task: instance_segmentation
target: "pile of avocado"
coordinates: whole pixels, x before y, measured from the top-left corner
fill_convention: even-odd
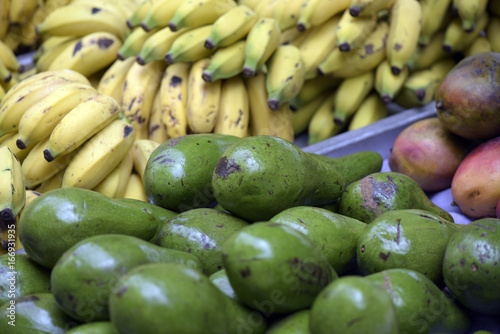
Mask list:
[[[395,172],[381,172],[383,159],[377,152],[364,151],[336,158],[307,153],[285,140],[270,136],[237,137],[215,134],[196,134],[167,140],[152,153],[144,172],[144,183],[149,202],[130,199],[113,199],[91,190],[67,188],[53,190],[39,196],[22,212],[17,229],[26,254],[4,254],[0,259],[0,333],[30,333],[259,334],[355,334],[472,333],[488,333],[489,328],[477,328],[474,316],[500,317],[500,219],[486,218],[463,225],[454,223],[452,216],[431,202],[424,191],[409,177]]]

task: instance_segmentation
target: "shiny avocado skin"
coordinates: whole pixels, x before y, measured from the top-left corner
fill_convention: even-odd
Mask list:
[[[265,334],[310,334],[309,326],[310,324],[310,309],[306,309],[291,313],[283,318],[276,321],[271,324]]]
[[[82,324],[75,327],[74,327],[67,332],[65,333],[70,334],[115,334],[113,326],[111,322],[103,321],[97,321],[95,322]]]

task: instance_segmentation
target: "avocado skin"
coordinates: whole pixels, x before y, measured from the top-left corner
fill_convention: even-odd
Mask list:
[[[443,274],[446,285],[461,304],[473,312],[486,315],[500,316],[500,219],[492,218],[484,218],[472,222],[466,225],[452,237],[446,248],[443,263]]]
[[[427,195],[415,181],[409,177],[403,174],[395,172],[377,172],[369,175],[347,186],[339,200],[339,213],[362,221],[368,223],[383,213],[390,211],[404,209],[422,209],[438,215],[444,219],[453,222],[453,217],[446,211],[437,206],[429,199]]]
[[[310,309],[303,310],[297,311],[285,316],[284,318],[277,320],[271,324],[265,334],[310,334],[309,328],[310,320]]]
[[[210,133],[205,134],[192,134],[170,139],[161,144],[154,150],[147,162],[144,174],[144,186],[147,197],[151,203],[176,212],[183,212],[195,208],[210,207],[215,201],[211,185],[212,172],[219,159],[227,148],[241,139],[235,136]]]
[[[221,256],[221,246],[225,240],[229,238],[233,233],[250,224],[239,218],[219,210],[207,208],[198,208],[181,213],[161,228],[156,242],[159,246],[186,252],[192,254],[201,260],[203,271],[207,276],[223,268]]]
[[[179,334],[204,333],[208,334],[237,333],[262,334],[267,326],[265,319],[258,313],[247,309],[228,297],[214,285],[210,281],[201,271],[176,263],[157,263],[141,265],[120,278],[114,287],[110,297],[110,312],[111,320],[117,332],[132,334],[136,333]],[[149,290],[143,287],[148,286]]]
[[[0,309],[0,333],[19,334],[26,334],[30,333],[37,334],[60,334],[65,333],[70,329],[80,324],[64,313],[58,306],[52,294],[47,292],[43,293],[37,293],[24,296],[15,299],[15,327],[7,323],[12,320],[8,317],[9,313],[8,307],[10,306],[10,301],[2,305]]]
[[[52,268],[65,251],[79,241],[90,236],[111,233],[129,235],[146,240],[152,239],[162,221],[146,207],[122,201],[118,201],[94,191],[76,188],[59,188],[43,194],[34,200],[23,212],[19,220],[18,232],[25,251],[32,260],[47,268]]]
[[[217,287],[226,295],[230,298],[236,300],[234,301],[238,301],[238,299],[230,283],[225,269],[218,270],[220,271],[215,272],[208,276],[209,280]]]
[[[366,226],[364,222],[320,208],[307,206],[300,206],[287,209],[279,213],[269,220],[270,223],[278,223],[287,225],[310,237],[313,242],[318,245],[338,275],[340,275],[356,267],[356,250],[358,237],[362,232]]]
[[[8,294],[11,294],[9,277],[15,276],[15,288],[14,293],[16,298],[36,293],[41,293],[50,292],[50,271],[33,261],[25,254],[15,254],[13,262],[12,259],[8,253],[0,256],[0,306],[12,299]],[[14,269],[9,268],[9,262],[13,264]]]
[[[360,333],[371,334],[398,334],[398,325],[395,307],[391,298],[386,290],[360,276],[343,276],[329,284],[318,296],[315,300],[311,308],[310,327],[311,333],[320,334],[356,334]]]
[[[89,237],[76,244],[64,253],[52,270],[51,277],[51,290],[60,308],[73,318],[83,322],[109,320],[108,305],[108,300],[112,287],[120,277],[138,265],[157,262],[178,262],[197,269],[201,268],[200,261],[193,255],[183,252],[164,248],[132,236],[113,234],[106,234]]]
[[[72,328],[72,329],[65,333],[70,334],[115,334],[113,326],[111,322],[105,321],[97,321],[95,322],[82,324]]]

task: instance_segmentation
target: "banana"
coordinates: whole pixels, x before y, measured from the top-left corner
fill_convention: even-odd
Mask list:
[[[472,55],[481,53],[486,52],[491,52],[493,51],[492,46],[489,39],[485,36],[478,36],[476,40],[467,48],[464,51],[464,57],[468,57]]]
[[[206,48],[211,49],[229,46],[238,41],[246,37],[252,27],[254,26],[258,19],[257,14],[250,8],[244,5],[240,5],[231,9],[218,18],[214,23],[211,31],[204,44]]]
[[[165,55],[170,49],[175,40],[181,35],[191,29],[180,29],[179,31],[173,32],[168,27],[164,27],[152,34],[144,43],[137,57],[137,62],[142,65],[144,65],[152,61],[159,60],[164,60]]]
[[[318,75],[317,68],[319,65],[335,47],[336,40],[336,36],[335,32],[338,26],[340,15],[336,15],[322,24],[311,29],[308,37],[299,47],[304,62],[305,72],[305,79],[312,79]]]
[[[135,140],[130,150],[132,156],[133,164],[133,168],[135,172],[136,172],[143,178],[145,170],[148,160],[151,155],[160,144],[154,140],[146,139],[139,139]]]
[[[158,2],[162,0],[143,0],[137,5],[131,15],[127,18],[126,22],[128,27],[131,29],[141,25],[141,23],[144,19],[148,13],[153,4]]]
[[[135,139],[135,131],[133,126],[129,122],[122,118],[117,118],[91,138],[78,150],[76,155],[72,158],[67,167],[63,177],[62,188],[75,187],[88,189],[92,189],[98,184],[125,158],[132,146]]]
[[[250,122],[253,135],[271,135],[272,131],[271,126],[271,120],[273,112],[269,107],[267,103],[268,97],[266,87],[266,75],[262,72],[258,72],[254,77],[247,77],[244,79],[248,94],[250,111]]]
[[[280,41],[280,34],[281,32],[274,18],[260,18],[255,24],[249,32],[246,39],[245,58],[243,69],[243,74],[248,77],[255,75],[256,71],[261,68],[275,51],[279,45]]]
[[[61,119],[80,103],[97,94],[96,89],[89,85],[80,83],[74,83],[65,85],[52,92],[28,108],[23,114],[19,122],[18,129],[18,137],[16,144],[20,149],[24,149],[30,145],[39,141],[50,135],[52,131],[57,125]]]
[[[338,0],[334,1],[328,0],[304,0],[303,7],[299,13],[299,17],[297,23],[297,29],[301,31],[305,31],[310,28],[321,24],[325,22],[332,17],[338,14],[342,13],[347,10],[352,0]]]
[[[343,52],[348,52],[361,46],[364,41],[365,41],[375,28],[377,24],[377,16],[365,16],[353,17],[346,9],[342,14],[338,22],[335,34],[336,40],[335,45]]]
[[[375,75],[374,88],[378,93],[380,98],[383,103],[388,104],[392,102],[395,97],[400,91],[409,75],[409,69],[405,66],[402,70],[400,74],[396,75],[391,71],[391,67],[388,61],[384,60],[383,62],[378,65],[375,71]]]
[[[331,92],[337,88],[340,83],[342,79],[326,76],[317,76],[316,78],[310,79],[305,80],[304,84],[298,95],[289,101],[290,108],[295,111],[299,109],[306,104],[325,92]]]
[[[222,81],[221,85],[220,106],[213,133],[231,135],[243,138],[247,136],[249,120],[249,99],[246,87],[242,77],[238,75]]]
[[[390,9],[396,0],[352,0],[348,10],[351,16],[355,17],[362,16],[372,16],[376,15],[380,11],[386,9]]]
[[[24,66],[20,64],[20,63],[16,57],[12,49],[9,48],[4,42],[0,40],[0,59],[8,70],[15,72],[22,72]]]
[[[240,40],[229,46],[218,49],[210,59],[210,65],[203,71],[202,76],[203,79],[208,82],[212,82],[217,80],[230,78],[239,74],[243,71],[243,67],[245,59],[245,54],[246,40]]]
[[[360,75],[344,79],[340,84],[336,92],[334,118],[334,122],[339,125],[347,123],[354,114],[360,105],[372,90],[374,85],[375,75],[374,71],[369,71]]]
[[[480,18],[485,12],[488,4],[488,0],[477,0],[473,1],[467,0],[453,0],[453,6],[461,20],[463,30],[466,32],[472,32]]]
[[[205,48],[204,44],[212,29],[213,25],[205,25],[203,26],[197,27],[183,33],[174,40],[169,50],[165,55],[164,60],[168,65],[177,62],[194,62],[200,59],[208,57],[216,51]]]
[[[312,116],[307,129],[308,137],[308,145],[312,145],[327,139],[343,131],[348,123],[338,124],[334,122],[335,102],[336,94],[332,94],[322,103]]]
[[[397,0],[391,9],[389,31],[386,49],[386,55],[391,67],[392,72],[397,75],[406,64],[417,47],[421,26],[422,11],[420,3],[416,0]]]
[[[298,48],[292,45],[280,45],[277,49],[267,64],[268,71],[266,81],[266,89],[268,93],[268,106],[273,110],[277,110],[282,103],[289,101],[299,93],[304,83],[305,67],[301,52]]]
[[[163,122],[163,113],[161,107],[161,93],[159,89],[155,95],[155,96],[151,110],[150,117],[148,124],[148,139],[161,143],[169,139],[167,132],[166,126]]]
[[[261,0],[258,5],[254,8],[253,8],[259,18],[274,18],[275,16],[275,11],[278,4],[279,0]]]
[[[166,129],[166,134],[168,138],[173,138],[187,135],[189,127],[187,113],[188,89],[189,75],[192,64],[180,62],[171,65],[167,67],[164,74],[159,88],[160,102],[160,107],[162,115],[162,123]]]
[[[18,133],[17,131],[8,134],[3,137],[0,143],[0,146],[5,146],[9,148],[12,152],[12,153],[16,155],[20,162],[22,163],[28,154],[35,145],[36,144],[33,144],[22,150],[17,147],[16,142],[18,138]]]
[[[272,112],[270,122],[271,136],[273,136],[281,138],[293,143],[295,138],[294,136],[293,123],[293,113],[289,107],[288,103],[283,103],[277,110]]]
[[[450,54],[463,51],[472,44],[472,43],[479,35],[488,25],[489,18],[489,14],[485,11],[480,17],[474,26],[473,30],[467,32],[463,30],[461,20],[459,17],[457,17],[451,21],[449,25],[446,27],[444,39],[443,44],[443,49]]]
[[[370,93],[365,99],[358,108],[350,121],[348,126],[347,131],[355,130],[369,125],[374,123],[388,116],[388,110],[386,104],[382,101],[377,93]]]
[[[132,153],[133,152],[129,151],[115,169],[114,169],[97,185],[92,189],[95,191],[107,196],[111,198],[121,198],[125,193],[127,186],[128,181],[132,172],[134,164]]]
[[[255,9],[257,5],[258,5],[263,1],[261,0],[237,0],[238,5],[243,5],[248,7],[252,9]]]
[[[50,178],[44,181],[34,189],[30,191],[33,191],[39,193],[45,193],[51,190],[61,188],[62,184],[62,180],[65,170],[65,168],[64,168]]]
[[[189,73],[187,101],[187,118],[189,127],[193,133],[207,133],[212,132],[216,122],[219,111],[221,90],[221,80],[210,82],[206,82],[202,77],[203,71],[207,68],[210,63],[210,58],[204,58],[193,63]]]
[[[5,90],[1,84],[0,87],[0,104],[1,102],[4,97],[6,92],[5,91]]]
[[[304,0],[279,0],[276,6],[274,13],[274,17],[279,27],[282,31],[292,27],[296,27],[300,12],[304,2]]]
[[[9,224],[15,223],[16,217],[25,205],[26,195],[21,164],[15,154],[13,154],[9,148],[5,146],[0,146],[0,224],[1,230],[5,230],[6,225]]]
[[[307,130],[312,117],[316,111],[321,105],[331,94],[330,92],[323,92],[306,103],[293,112],[292,116],[294,135],[299,135]]]
[[[116,60],[117,52],[122,45],[122,41],[114,34],[107,32],[95,32],[84,36],[68,45],[51,63],[48,70],[61,69],[70,69],[78,72],[88,77],[102,69],[106,68]]]
[[[218,18],[231,9],[236,7],[237,3],[233,0],[186,0],[181,2],[172,18],[169,21],[168,25],[172,31],[175,31],[182,28],[195,28],[204,25],[212,25]]]
[[[418,46],[410,58],[407,62],[407,66],[410,71],[414,71],[427,68],[437,61],[450,57],[450,54],[444,50],[443,46],[445,34],[444,31],[438,31],[430,40],[426,45],[422,46]]]
[[[162,76],[166,66],[163,61],[154,61],[142,66],[136,62],[131,67],[127,73],[125,80],[122,98],[120,102],[121,110],[126,117],[129,118],[136,131],[137,138],[147,138],[149,130],[148,125],[149,120],[154,99],[160,85]]]
[[[299,34],[294,40],[287,44],[295,45],[293,46],[299,47],[306,41],[308,40],[310,35],[314,32],[313,29],[309,29],[305,31],[299,31],[296,29],[297,30]]]
[[[448,24],[451,18],[451,4],[452,0],[420,0],[421,7],[422,11],[422,18],[421,29],[419,39],[419,45],[424,46],[430,43],[431,39]]]
[[[0,1],[0,40],[4,40],[5,37],[9,29],[9,11],[11,0],[4,0]]]
[[[11,88],[5,88],[4,85],[5,85],[14,79],[14,77],[12,73],[5,65],[1,59],[0,60],[0,80],[2,88],[7,89],[7,90]]]
[[[126,75],[128,71],[132,66],[135,62],[135,57],[129,57],[129,58],[122,60],[117,59],[108,67],[101,77],[96,88],[98,93],[111,96],[117,101],[121,101],[124,86]]]
[[[154,28],[161,28],[168,27],[168,24],[174,15],[176,11],[184,0],[156,0],[150,7],[145,16],[141,22],[142,27],[146,32]]]
[[[118,115],[120,108],[118,102],[111,97],[107,95],[97,93],[77,105],[68,112],[60,121],[51,132],[47,145],[44,149],[43,154],[46,160],[50,162],[62,155],[66,154],[75,150],[85,143],[89,139],[113,121]]]
[[[500,16],[500,2],[492,0],[493,1],[488,1],[488,7],[487,9],[495,16]]]
[[[487,26],[486,33],[488,39],[491,45],[492,50],[495,52],[500,52],[500,36],[497,31],[500,31],[500,16],[496,16],[492,15]]]
[[[16,0],[10,2],[9,11],[9,21],[10,25],[22,26],[24,24],[29,21],[32,16],[39,5],[38,0]]]
[[[78,38],[73,36],[49,36],[46,40],[41,46],[38,50],[34,59],[35,65],[38,72],[47,71],[50,66],[54,60],[70,43],[74,43]]]
[[[121,60],[131,57],[136,57],[140,52],[146,40],[159,30],[156,28],[146,31],[140,27],[135,27],[127,36],[120,47],[117,52],[117,58]]]
[[[295,27],[292,27],[285,30],[281,31],[279,44],[282,45],[286,44],[290,44],[295,40],[304,34],[304,33],[300,31]]]
[[[31,189],[26,189],[25,191],[26,193],[26,197],[25,204],[23,207],[23,208],[18,215],[18,217],[20,217],[25,209],[37,198],[42,194],[38,192]],[[18,223],[17,226],[18,227],[19,227]]]
[[[141,178],[137,173],[133,172],[132,172],[128,180],[126,188],[124,193],[123,198],[128,198],[140,200],[145,202],[149,202],[144,187],[143,182]]]
[[[90,1],[82,1],[74,2],[74,1],[65,6],[59,7],[48,14],[44,20],[36,26],[37,33],[41,35],[56,36],[75,36],[82,37],[94,32],[107,32],[117,37],[122,40],[127,36],[129,29],[126,23],[126,19],[121,12],[117,9],[120,6],[105,2],[97,3]]]

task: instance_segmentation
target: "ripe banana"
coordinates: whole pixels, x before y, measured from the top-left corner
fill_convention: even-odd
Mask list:
[[[285,30],[281,31],[279,45],[290,44],[295,40],[301,36],[305,34],[304,33],[300,31],[295,27],[292,27]]]
[[[453,0],[453,6],[456,11],[462,22],[462,27],[464,31],[468,32],[472,32],[480,18],[485,12],[488,4],[488,0],[478,0],[474,1],[466,0]]]
[[[200,26],[187,31],[176,38],[173,42],[169,50],[165,55],[164,61],[168,64],[172,64],[176,62],[194,62],[200,59],[208,57],[216,51],[205,48],[204,44],[212,29],[213,25],[203,25],[205,26]]]
[[[210,58],[204,58],[197,61],[191,67],[189,75],[187,101],[187,117],[189,127],[193,133],[207,133],[212,132],[216,122],[219,111],[221,88],[221,79],[213,82],[206,82],[202,77],[203,71],[207,68],[210,63]]]
[[[16,131],[3,136],[0,142],[0,146],[5,146],[9,148],[13,154],[15,154],[21,163],[22,163],[30,151],[35,145],[33,144],[22,150],[17,147],[16,143],[18,136],[18,132]]]
[[[254,8],[253,8],[259,18],[274,18],[275,16],[275,11],[279,0],[261,0],[258,5]]]
[[[165,55],[170,49],[175,40],[181,35],[191,29],[180,29],[179,31],[173,32],[168,27],[164,27],[152,34],[144,43],[137,57],[137,62],[142,65],[146,64],[152,61],[159,60],[164,60]]]
[[[49,67],[57,56],[71,43],[73,43],[79,38],[72,36],[49,36],[45,41],[38,50],[34,59],[35,65],[38,72],[47,71]]]
[[[130,150],[132,156],[133,164],[134,171],[136,172],[143,178],[145,170],[148,160],[151,155],[160,144],[158,142],[148,139],[139,139],[135,140]]]
[[[140,200],[145,202],[149,202],[149,201],[145,192],[143,183],[142,179],[136,172],[132,172],[127,183],[127,185],[124,193],[123,198],[128,198]]]
[[[131,15],[127,18],[126,22],[128,27],[131,29],[135,28],[135,27],[139,26],[146,16],[148,12],[154,3],[161,1],[162,0],[144,0],[137,4],[137,5]]]
[[[181,62],[170,65],[166,69],[159,88],[160,103],[160,107],[162,115],[162,124],[165,125],[167,137],[172,138],[183,136],[188,134],[188,124],[187,109],[188,93],[189,73],[192,66],[188,63]]]
[[[9,90],[11,88],[4,88],[4,86],[14,79],[14,76],[12,74],[12,73],[5,65],[0,58],[0,85],[1,85],[3,89],[5,89]]]
[[[278,110],[272,112],[271,116],[270,121],[271,136],[273,136],[281,138],[293,143],[295,138],[294,136],[293,123],[293,113],[289,107],[288,103],[283,103]]]
[[[96,89],[89,85],[80,83],[75,83],[71,84],[67,84],[60,88],[51,92],[45,97],[36,102],[25,111],[19,122],[18,129],[18,137],[16,144],[21,150],[34,143],[38,142],[50,135],[52,131],[57,125],[61,119],[80,103],[97,94]]]
[[[136,57],[140,52],[145,41],[159,29],[155,28],[148,31],[146,31],[140,27],[135,27],[127,36],[120,47],[117,52],[117,58],[121,60],[131,57]]]
[[[0,40],[4,40],[7,33],[9,29],[10,22],[9,21],[9,9],[11,0],[2,0],[4,1],[0,1]]]
[[[127,73],[126,77],[121,102],[120,100],[121,110],[126,117],[129,118],[136,131],[136,135],[138,138],[147,138],[149,130],[148,125],[150,115],[154,99],[160,85],[163,74],[166,66],[163,61],[153,61],[145,65],[141,65],[136,62],[132,66]]]
[[[203,71],[202,78],[209,83],[217,80],[230,78],[237,75],[243,71],[243,67],[245,60],[245,54],[246,40],[240,40],[229,46],[218,49],[210,59],[210,65]]]
[[[312,117],[316,111],[321,105],[331,94],[330,92],[323,92],[306,103],[293,112],[292,117],[294,133],[295,136],[300,134],[307,130]]]
[[[279,26],[282,31],[292,27],[296,27],[300,12],[304,2],[304,0],[279,0],[274,11],[274,17]]]
[[[358,129],[367,126],[376,122],[388,116],[388,110],[386,104],[382,101],[377,93],[370,93],[360,105],[350,121],[347,130],[350,131]]]
[[[493,52],[492,47],[490,41],[487,37],[483,36],[478,36],[476,40],[467,48],[464,51],[464,57],[468,57],[475,54],[486,52]]]
[[[252,27],[254,26],[258,19],[256,13],[250,8],[244,5],[240,5],[231,9],[218,18],[214,23],[210,33],[204,44],[206,48],[211,49],[228,46],[246,37]]]
[[[3,62],[4,66],[9,70],[13,72],[22,72],[24,67],[18,60],[12,49],[7,46],[4,42],[0,40],[0,61]]]
[[[168,24],[171,19],[180,5],[185,0],[155,0],[149,7],[145,15],[140,24],[142,28],[146,31],[156,28],[161,28],[168,27]]]
[[[25,209],[37,198],[42,194],[40,193],[30,189],[26,189],[26,197],[25,204],[23,208],[18,215],[18,217],[20,217]],[[17,224],[17,227],[19,227],[19,224]]]
[[[122,60],[117,59],[108,67],[101,77],[98,84],[96,89],[99,94],[109,95],[119,102],[121,101],[125,80],[128,71],[132,66],[135,62],[135,57],[129,57],[129,58]]]
[[[73,151],[83,145],[86,141],[104,128],[116,118],[120,109],[118,102],[111,97],[107,95],[96,93],[70,110],[55,127],[51,133],[47,145],[44,149],[43,154],[46,160],[50,162],[62,155],[66,154]]]
[[[125,193],[127,186],[128,181],[133,170],[133,160],[132,153],[130,150],[118,165],[98,184],[93,188],[93,190],[107,196],[111,198],[121,198]]]
[[[352,0],[338,0],[334,1],[328,0],[305,0],[301,9],[297,23],[297,29],[301,31],[305,31],[310,28],[321,24],[325,22],[332,17],[336,15],[344,12],[349,6]]]
[[[16,217],[22,209],[25,204],[26,195],[21,164],[15,154],[13,154],[9,148],[5,146],[0,146],[0,228],[2,231],[6,230],[7,225],[15,223]]]
[[[135,132],[134,128],[129,122],[122,118],[117,118],[91,138],[79,149],[77,153],[69,163],[64,174],[63,179],[62,187],[75,187],[88,189],[92,189],[104,179],[125,157],[128,153],[135,139]]]
[[[500,34],[499,36],[498,32],[500,29],[500,16],[496,16],[492,15],[487,26],[486,34],[489,41],[491,45],[492,50],[495,52],[500,52]]]
[[[268,106],[273,110],[277,110],[282,103],[289,101],[299,93],[304,83],[305,67],[301,52],[298,48],[292,45],[281,45],[276,50],[270,59],[267,65],[268,71],[266,81],[266,89],[268,93]]]
[[[354,17],[363,16],[375,16],[380,10],[389,9],[391,8],[395,1],[396,0],[352,0],[349,7],[349,11],[350,15]]]
[[[419,45],[424,46],[428,44],[431,40],[439,31],[443,30],[445,26],[449,23],[451,16],[451,4],[452,0],[420,0],[421,7],[422,11],[422,18],[421,29],[419,39]]]
[[[233,0],[185,0],[179,5],[173,17],[169,21],[168,25],[172,31],[176,31],[182,28],[193,28],[205,25],[212,25],[218,18],[231,9],[236,7],[237,3]]]
[[[472,44],[472,43],[479,35],[488,25],[489,18],[489,14],[485,11],[479,18],[474,26],[474,29],[468,32],[464,31],[461,23],[461,19],[458,17],[452,20],[445,30],[445,34],[443,44],[443,49],[450,54],[463,51]]]
[[[9,19],[10,25],[21,26],[31,19],[39,4],[37,0],[17,0],[15,1],[10,1],[9,12]]]
[[[166,126],[163,122],[163,113],[161,109],[161,93],[159,89],[154,97],[153,104],[151,109],[150,118],[148,124],[148,139],[161,143],[169,139],[167,132]]]
[[[255,24],[249,32],[246,39],[245,58],[243,69],[243,74],[248,77],[255,75],[256,71],[260,69],[267,61],[277,48],[280,42],[280,34],[281,32],[274,18],[260,18]]]
[[[44,181],[34,189],[31,191],[34,191],[38,193],[45,193],[51,190],[61,188],[63,175],[65,171],[65,168],[64,168],[50,178]]]
[[[313,115],[311,119],[307,130],[308,136],[308,145],[312,145],[327,139],[343,131],[348,123],[338,124],[334,122],[335,102],[336,94],[331,94],[320,106]]]
[[[375,77],[374,71],[369,71],[360,75],[344,79],[340,84],[336,92],[334,118],[334,122],[339,125],[347,123],[354,114],[360,105],[370,92],[373,89]]]
[[[318,76],[312,79],[305,80],[304,84],[298,95],[293,98],[289,103],[291,110],[297,110],[317,97],[325,92],[331,92],[335,90],[338,86],[342,79],[326,76]]]
[[[353,17],[347,10],[342,13],[335,32],[336,38],[336,46],[343,52],[348,52],[361,46],[362,44],[374,30],[377,24],[377,16],[365,16]]]
[[[241,76],[237,75],[222,81],[221,85],[220,106],[213,133],[237,136],[242,138],[247,136],[249,121],[249,99],[247,90],[244,82]]]
[[[440,60],[445,58],[450,57],[450,54],[444,50],[443,46],[445,34],[444,31],[439,31],[434,35],[426,45],[422,46],[418,46],[410,58],[407,62],[407,66],[410,71],[414,71],[427,68],[436,62]]]
[[[270,135],[274,132],[271,126],[271,120],[273,112],[269,107],[267,103],[268,97],[266,87],[266,74],[259,72],[254,77],[245,77],[245,85],[246,85],[249,98],[250,116],[250,123],[252,127],[252,131],[253,135]]]
[[[375,71],[375,75],[374,88],[378,93],[380,98],[383,103],[388,104],[392,102],[395,97],[400,91],[409,75],[409,69],[405,66],[400,73],[401,74],[396,75],[391,71],[391,67],[387,59],[383,61],[383,62],[379,64]]]
[[[396,75],[398,75],[416,49],[418,44],[421,26],[422,11],[420,3],[416,0],[397,0],[391,9],[389,31],[386,49],[386,55],[391,67],[392,72]]]

